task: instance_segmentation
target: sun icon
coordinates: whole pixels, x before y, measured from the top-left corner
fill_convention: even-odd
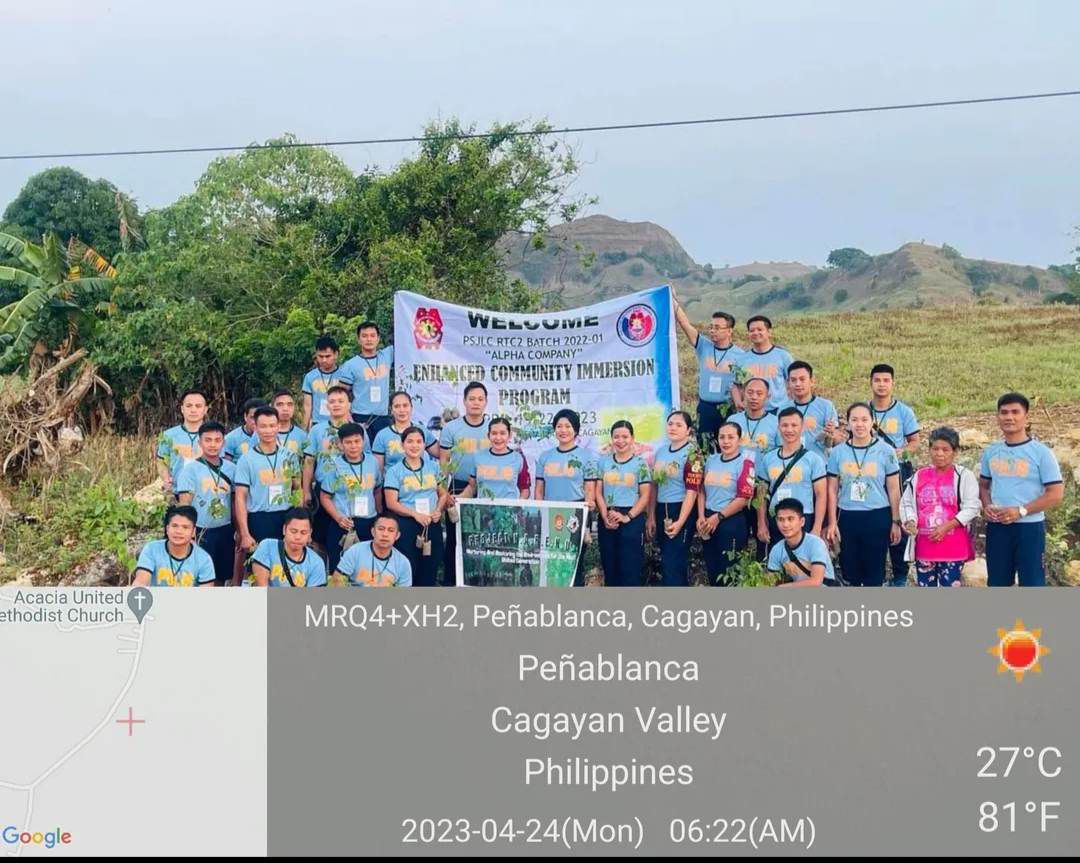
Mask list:
[[[1018,618],[1012,630],[997,629],[999,643],[987,649],[989,653],[999,658],[998,673],[1012,671],[1018,681],[1023,679],[1025,672],[1041,672],[1039,659],[1049,653],[1049,649],[1040,643],[1042,629],[1026,629],[1022,620]]]

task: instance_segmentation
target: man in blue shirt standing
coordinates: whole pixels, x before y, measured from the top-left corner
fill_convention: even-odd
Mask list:
[[[779,409],[794,407],[803,418],[802,442],[806,449],[819,455],[823,460],[827,460],[829,450],[835,441],[839,426],[838,415],[834,405],[829,399],[816,395],[813,368],[808,362],[800,360],[789,364],[787,377],[790,396],[784,400]]]
[[[749,377],[759,377],[769,381],[770,399],[766,409],[776,411],[787,397],[786,381],[788,369],[793,360],[791,354],[785,349],[775,345],[772,340],[772,324],[770,319],[762,314],[747,319],[747,327],[751,348],[746,354],[745,365]]]
[[[379,348],[380,332],[377,324],[372,321],[365,321],[357,327],[359,353],[344,363],[341,372],[352,390],[352,416],[354,421],[364,426],[369,440],[373,440],[380,430],[389,424],[390,375],[394,360],[394,349],[392,345]]]
[[[695,351],[698,364],[698,418],[697,431],[699,444],[705,453],[717,452],[716,432],[731,412],[742,406],[741,395],[737,387],[733,387],[745,353],[732,341],[735,317],[719,310],[713,313],[707,339],[693,325],[673,292],[676,320]]]
[[[982,454],[980,476],[980,495],[986,520],[986,555],[989,586],[1013,586],[1018,578],[1021,586],[1045,586],[1043,558],[1045,547],[1045,511],[1060,504],[1064,494],[1061,471],[1053,454],[1044,444],[1029,437],[1027,431],[1029,403],[1026,396],[1013,392],[1002,395],[998,400],[997,419],[1004,439],[989,446]]]
[[[895,449],[901,470],[900,479],[902,488],[913,477],[914,471],[911,459],[917,453],[920,440],[920,427],[913,409],[893,396],[895,372],[891,365],[880,363],[872,368],[870,378],[873,397],[870,403],[876,437]],[[908,563],[904,558],[907,543],[902,542],[890,547],[891,575],[889,585],[898,587],[907,585]]]
[[[339,346],[332,336],[322,335],[315,341],[315,366],[304,375],[302,383],[304,418],[303,429],[309,431],[315,424],[327,422],[330,416],[326,400],[327,393],[331,387],[348,382],[347,378],[338,364]]]

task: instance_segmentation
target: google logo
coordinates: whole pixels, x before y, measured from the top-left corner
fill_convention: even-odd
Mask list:
[[[15,826],[9,825],[4,828],[0,836],[6,845],[42,845],[49,850],[59,845],[66,845],[72,843],[72,833],[64,832],[58,827],[46,833],[38,832],[20,832]]]

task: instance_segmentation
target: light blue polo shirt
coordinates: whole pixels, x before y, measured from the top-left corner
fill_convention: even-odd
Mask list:
[[[719,512],[738,496],[740,477],[753,488],[755,471],[753,453],[741,451],[729,459],[719,453],[711,454],[705,463],[703,481],[706,508],[714,512]]]
[[[451,464],[456,463],[453,478],[459,483],[466,483],[473,474],[473,459],[477,450],[489,448],[490,444],[488,437],[488,422],[486,418],[477,425],[471,425],[463,415],[451,421],[442,428],[440,439],[440,448],[451,452]]]
[[[839,477],[838,500],[838,509],[853,511],[870,511],[890,506],[886,485],[886,477],[899,473],[899,464],[894,449],[875,437],[867,447],[856,447],[849,442],[832,447],[827,465],[827,475]]]
[[[811,577],[793,560],[792,556],[811,572],[814,563],[824,564],[825,568],[824,579],[835,580],[835,572],[827,544],[820,537],[805,531],[800,543],[792,549],[789,556],[785,538],[778,542],[770,549],[767,561],[767,571],[786,574],[794,581],[806,580]]]
[[[1047,485],[1058,484],[1063,481],[1059,465],[1055,457],[1048,447],[1039,441],[1030,439],[1015,445],[1000,440],[992,444],[982,453],[980,475],[990,481],[991,503],[996,506],[1014,507],[1028,504],[1042,495]],[[1043,511],[1018,519],[1018,523],[1031,523],[1042,522],[1046,519]]]
[[[386,468],[404,458],[404,450],[400,435],[403,428],[400,432],[391,425],[383,428],[379,431],[371,448],[374,454],[383,456]],[[425,450],[437,442],[433,433],[428,428],[422,428]]]
[[[242,456],[237,464],[234,479],[234,487],[245,487],[249,490],[247,508],[249,512],[278,512],[291,508],[292,478],[301,476],[300,456],[279,446],[272,454],[266,454],[254,447]]]
[[[789,407],[794,407],[799,411],[803,418],[802,442],[807,449],[816,453],[823,458],[827,457],[829,448],[819,439],[825,426],[829,421],[838,424],[839,420],[835,406],[830,400],[816,395],[803,405],[791,399],[787,399],[778,407],[777,412]]]
[[[770,350],[762,353],[751,350],[745,352],[743,366],[751,377],[761,378],[769,382],[769,399],[766,405],[767,410],[775,410],[787,397],[786,381],[788,368],[793,361],[791,353],[775,344]]]
[[[421,457],[422,463],[418,470],[413,470],[406,465],[404,459],[391,466],[386,472],[383,483],[384,489],[397,491],[399,502],[405,507],[427,515],[433,514],[438,502],[438,485],[440,474],[440,465],[425,452]]]
[[[183,468],[177,481],[175,488],[176,494],[187,493],[193,494],[192,504],[196,509],[198,514],[197,527],[202,528],[213,528],[232,524],[232,499],[233,483],[236,467],[232,462],[222,459],[220,465],[211,466],[205,459],[201,458]]]
[[[687,491],[686,478],[686,468],[688,457],[697,451],[692,441],[688,441],[674,451],[669,441],[658,448],[654,460],[653,480],[657,487],[657,503],[680,503],[685,499]]]
[[[388,412],[390,389],[390,374],[394,360],[394,345],[387,345],[377,351],[374,357],[364,357],[358,354],[345,362],[341,369],[341,373],[351,387],[353,395],[351,409],[354,414],[386,416]]]
[[[510,450],[502,454],[497,454],[489,448],[477,451],[473,457],[474,467],[472,477],[476,483],[476,496],[480,498],[519,499],[518,478],[526,465],[524,456],[520,451]]]
[[[883,411],[875,409],[872,401],[868,403],[870,406],[876,434],[896,449],[905,448],[907,436],[920,432],[920,427],[913,409],[902,401],[894,400],[890,406]]]
[[[215,572],[212,559],[204,549],[193,544],[187,558],[173,558],[168,551],[166,540],[162,539],[149,542],[143,547],[136,564],[136,571],[144,570],[150,573],[150,586],[159,587],[191,587],[215,580]]]
[[[694,347],[698,362],[699,382],[699,397],[702,402],[719,403],[728,401],[732,384],[735,379],[735,369],[742,365],[745,352],[733,343],[727,348],[717,348],[711,340],[700,332]]]
[[[650,473],[647,463],[640,455],[632,455],[625,461],[619,462],[612,451],[600,460],[599,468],[602,496],[608,506],[625,508],[634,506],[639,498],[640,490],[639,485],[650,483]]]
[[[592,451],[577,444],[565,451],[556,446],[543,452],[536,461],[536,479],[544,481],[544,500],[571,502],[583,501],[585,497],[585,483],[600,478],[597,460]]]
[[[775,493],[768,497],[767,504],[770,511],[774,505],[785,499],[795,499],[802,503],[805,514],[813,519],[814,511],[814,494],[813,483],[826,477],[827,472],[825,461],[816,453],[807,449],[798,461],[794,463]],[[788,464],[795,457],[794,453],[786,459],[780,454],[780,447],[758,455],[756,473],[758,482],[766,484],[766,494],[768,494]]]
[[[330,415],[329,410],[326,404],[326,396],[329,389],[336,385],[348,385],[350,381],[340,366],[336,367],[330,372],[322,372],[316,365],[305,374],[302,383],[302,393],[311,397],[311,424],[318,422],[328,422]]]
[[[233,462],[238,462],[239,458],[251,448],[254,433],[249,433],[243,425],[235,428],[226,434],[222,454]]]
[[[182,469],[187,465],[195,461],[201,454],[198,431],[190,432],[182,424],[170,428],[164,431],[159,438],[157,448],[157,457],[167,464],[174,487]]]
[[[737,423],[743,431],[741,442],[742,446],[760,452],[780,446],[781,441],[778,429],[778,419],[774,413],[767,412],[757,419],[749,418],[745,411],[740,411],[730,416],[728,421]]]
[[[397,549],[392,546],[388,557],[380,558],[374,553],[371,540],[353,544],[345,551],[338,564],[336,571],[347,580],[350,586],[363,587],[412,587],[412,570],[408,558]]]
[[[280,540],[267,538],[261,541],[255,551],[252,559],[266,568],[270,573],[268,587],[325,587],[327,582],[325,564],[321,556],[309,547],[305,547],[303,557],[300,561],[288,560],[288,565],[293,582],[291,586],[286,576],[279,551]]]
[[[316,477],[322,490],[331,496],[338,513],[347,517],[369,519],[377,515],[374,492],[382,483],[382,473],[375,458],[369,452],[358,462],[349,462],[341,453],[319,462]]]

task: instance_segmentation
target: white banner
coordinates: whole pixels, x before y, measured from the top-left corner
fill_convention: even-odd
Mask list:
[[[581,415],[581,443],[600,455],[608,444],[610,425],[623,418],[632,422],[641,451],[650,458],[655,447],[666,439],[666,415],[680,402],[676,334],[670,287],[666,285],[573,310],[532,314],[480,311],[403,291],[394,294],[395,368],[397,386],[413,395],[415,422],[426,425],[450,408],[461,414],[463,387],[472,380],[483,382],[489,392],[488,416],[508,415],[514,427],[514,437],[533,465],[537,454],[554,445],[551,420],[561,408],[571,407]]]

